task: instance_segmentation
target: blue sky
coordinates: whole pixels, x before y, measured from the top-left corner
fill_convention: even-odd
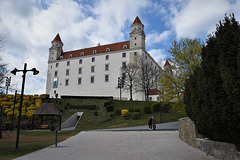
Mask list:
[[[167,51],[174,40],[178,41],[180,37],[200,38],[204,43],[208,34],[214,31],[218,22],[223,19],[225,14],[234,13],[238,22],[240,18],[240,0],[20,0],[0,0],[0,34],[5,36],[5,49],[0,53],[4,62],[8,63],[9,71],[15,68],[23,69],[24,63],[28,63],[28,69],[36,68],[40,71],[40,75],[34,76],[29,72],[27,74],[25,94],[40,94],[45,93],[46,82],[48,53],[51,46],[51,42],[58,32],[64,44],[63,50],[66,51],[96,46],[97,43],[106,44],[129,40],[130,27],[137,15],[145,26],[146,42],[146,49],[162,67],[165,60],[170,57]],[[22,78],[20,72],[16,76],[12,75],[12,87],[20,90]]]

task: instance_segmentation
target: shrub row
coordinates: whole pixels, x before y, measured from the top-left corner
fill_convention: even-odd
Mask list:
[[[92,110],[96,110],[97,108],[97,106],[95,105],[70,105],[70,109],[83,109]]]

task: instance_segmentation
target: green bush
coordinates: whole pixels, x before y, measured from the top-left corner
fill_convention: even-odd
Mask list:
[[[92,110],[96,110],[97,108],[97,106],[95,105],[70,105],[70,109],[83,109]]]
[[[5,130],[10,130],[11,128],[11,122],[5,122],[3,123]]]
[[[121,109],[115,107],[114,110],[114,114],[117,115],[121,115]]]
[[[136,108],[135,110],[134,108],[134,112],[140,112],[140,108]]]
[[[155,111],[155,113],[160,111],[161,105],[161,103],[159,101],[158,103],[154,103],[152,106],[153,110],[154,113]]]
[[[164,104],[161,109],[162,109],[163,114],[164,113],[168,113],[171,108],[171,104],[167,103],[169,104]]]
[[[140,112],[133,112],[132,115],[132,119],[138,119],[140,116]]]
[[[110,105],[106,106],[107,113],[108,112],[110,112],[114,110],[114,106],[113,105]]]
[[[151,107],[147,106],[144,106],[144,113],[147,114],[151,113]]]

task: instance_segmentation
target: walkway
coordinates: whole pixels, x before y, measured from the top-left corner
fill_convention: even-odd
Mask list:
[[[114,130],[100,130],[94,131],[82,132],[60,143],[58,143],[58,147],[52,146],[46,148],[29,154],[18,158],[15,160],[24,160],[28,159],[39,160],[45,159],[60,160],[77,160],[75,159],[84,160],[215,160],[215,157],[210,156],[205,153],[194,148],[181,141],[178,137],[178,131],[151,131],[147,130],[143,131],[143,129],[139,128],[141,132],[137,131],[138,130],[132,131]],[[130,130],[132,127],[127,129]]]

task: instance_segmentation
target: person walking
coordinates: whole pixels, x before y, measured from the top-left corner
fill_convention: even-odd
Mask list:
[[[154,115],[152,118],[152,127],[154,131],[156,128],[156,119]]]
[[[149,119],[148,123],[149,129],[152,129],[152,117],[149,117]]]

